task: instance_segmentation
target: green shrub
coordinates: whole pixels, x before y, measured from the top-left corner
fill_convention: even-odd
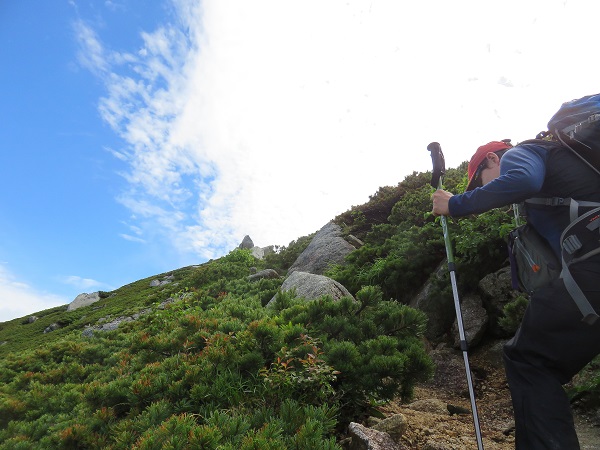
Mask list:
[[[517,330],[520,325],[529,302],[528,298],[524,295],[518,295],[515,299],[504,306],[503,311],[503,316],[499,319],[498,323],[508,334],[513,335]]]
[[[382,187],[368,202],[337,217],[345,232],[363,238],[365,245],[348,256],[346,264],[333,267],[329,274],[344,285],[356,296],[334,301],[326,296],[312,301],[295,298],[295,292],[280,292],[282,279],[249,281],[250,268],[273,268],[283,275],[312,239],[312,235],[301,238],[259,262],[248,250],[237,249],[222,258],[134,282],[108,293],[102,292],[99,303],[67,313],[65,306],[38,312],[35,323],[21,318],[0,324],[0,385],[0,449],[79,448],[119,450],[164,448],[275,449],[339,450],[336,438],[349,422],[375,413],[377,406],[393,398],[410,399],[415,383],[430,378],[433,368],[422,341],[426,323],[424,314],[405,305],[446,255],[440,223],[430,214],[430,174],[414,174],[394,187]],[[472,289],[481,276],[498,269],[505,257],[503,237],[512,220],[508,211],[495,211],[473,218],[447,221],[455,248],[460,290]],[[600,380],[597,361],[570,388],[572,397],[582,400],[600,398]],[[142,312],[137,320],[122,324],[116,331],[82,337],[83,327]],[[466,164],[446,172],[445,186],[456,193],[464,188]],[[525,306],[522,299],[506,307],[503,325],[514,328]],[[173,275],[173,283],[152,287],[150,281]],[[64,327],[46,335],[44,331],[52,322]],[[433,286],[444,296],[450,284],[443,280],[443,287]],[[275,295],[274,305],[263,307]]]
[[[323,341],[323,360],[337,372],[333,387],[340,397],[343,420],[350,420],[369,412],[373,401],[388,401],[398,394],[410,399],[415,382],[428,379],[433,374],[433,365],[426,353],[421,340],[426,327],[426,319],[423,313],[394,301],[383,301],[381,289],[375,286],[367,286],[357,293],[357,301],[346,298],[336,302],[327,297],[309,302],[299,302],[280,313],[279,320],[283,323],[304,324],[309,334]]]

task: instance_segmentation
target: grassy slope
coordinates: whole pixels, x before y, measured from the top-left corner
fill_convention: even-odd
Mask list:
[[[185,267],[180,269],[133,282],[109,293],[108,297],[102,299],[93,305],[67,312],[67,305],[53,308],[33,313],[29,316],[0,323],[0,342],[6,343],[0,347],[0,357],[10,352],[19,352],[50,344],[64,338],[73,332],[80,333],[86,326],[95,324],[102,319],[112,320],[122,316],[129,316],[142,311],[167,299],[191,284],[191,279],[194,273],[194,267]],[[172,274],[174,278],[172,283],[155,287],[150,286],[151,280],[160,279]],[[56,322],[62,327],[50,333],[44,333],[45,329]],[[34,322],[28,324],[28,318],[32,316],[39,318]]]

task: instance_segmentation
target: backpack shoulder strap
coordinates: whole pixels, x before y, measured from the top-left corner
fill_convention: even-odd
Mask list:
[[[597,243],[597,235],[600,228],[600,208],[595,208],[580,217],[567,226],[563,232],[560,239],[561,245],[561,254],[562,270],[560,276],[564,280],[565,287],[577,305],[584,317],[583,321],[591,325],[595,323],[599,317],[587,298],[570,273],[569,266],[573,263],[584,260],[592,256],[600,253],[600,247]],[[583,252],[582,256],[577,256],[577,254]]]

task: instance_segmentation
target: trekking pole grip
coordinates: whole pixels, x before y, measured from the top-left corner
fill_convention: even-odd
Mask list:
[[[445,173],[445,159],[440,144],[437,142],[432,142],[427,146],[427,150],[430,151],[433,165],[431,184],[432,187],[436,189],[442,189],[443,182],[442,180]],[[448,232],[446,217],[442,215],[440,218],[443,230],[449,268],[450,272],[454,270],[454,260],[453,253]]]
[[[427,150],[430,151],[433,165],[431,185],[436,189],[441,189],[442,185],[442,179],[445,174],[445,161],[444,156],[442,152],[440,144],[437,142],[432,142],[427,146]]]

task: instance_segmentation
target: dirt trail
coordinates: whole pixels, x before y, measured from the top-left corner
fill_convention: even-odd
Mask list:
[[[397,403],[392,403],[384,408],[386,414],[401,413],[407,418],[408,428],[401,443],[409,450],[452,450],[477,449],[474,427],[470,410],[470,404],[461,355],[447,349],[436,355],[444,363],[439,368],[435,379],[426,385],[419,386],[415,391],[414,406]],[[498,357],[501,344],[496,342],[488,345],[470,356],[471,368],[474,374],[476,395],[484,446],[486,450],[514,450],[514,424],[511,400],[503,368]],[[600,424],[598,420],[593,420],[577,409],[574,412],[577,432],[582,450],[600,450]],[[436,399],[433,405],[448,404],[451,410],[462,412],[457,414],[446,413],[435,408],[429,411],[419,406],[428,403],[422,401]]]

